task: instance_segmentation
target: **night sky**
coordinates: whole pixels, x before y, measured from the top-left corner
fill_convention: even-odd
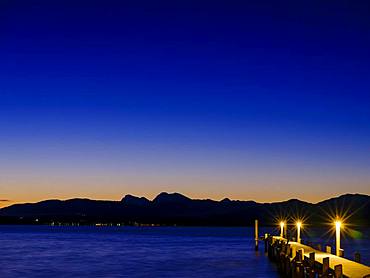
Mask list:
[[[0,194],[0,207],[12,203],[57,198],[83,197],[118,200],[127,193],[152,198],[161,191],[180,192],[194,198],[225,198],[264,201],[276,201],[295,198],[314,202],[349,192],[370,194],[370,1],[151,1],[66,1],[0,0]]]

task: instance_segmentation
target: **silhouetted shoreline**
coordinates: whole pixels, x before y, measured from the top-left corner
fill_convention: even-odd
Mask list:
[[[279,218],[292,219],[303,216],[310,225],[321,225],[328,222],[330,216],[337,211],[350,216],[347,221],[353,225],[370,226],[369,214],[370,210],[370,196],[358,194],[348,194],[333,198],[314,204],[294,199],[282,202],[270,203],[259,203],[252,201],[235,201],[227,199],[220,201],[191,199],[179,193],[161,193],[154,200],[149,200],[143,197],[136,197],[128,194],[120,201],[102,201],[86,199],[54,200],[49,200],[31,204],[18,204],[0,209],[0,224],[26,224],[69,225],[75,226],[82,225],[109,226],[251,226],[255,218],[260,220],[261,225],[270,226],[275,225]]]

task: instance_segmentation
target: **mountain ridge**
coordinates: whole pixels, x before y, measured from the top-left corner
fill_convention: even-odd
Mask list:
[[[16,204],[0,209],[0,223],[10,223],[31,224],[35,222],[48,224],[53,222],[90,224],[97,223],[122,223],[129,225],[140,223],[144,224],[167,225],[212,225],[231,226],[250,225],[255,219],[259,219],[262,224],[271,225],[279,218],[293,218],[299,214],[313,223],[320,223],[325,213],[339,209],[353,213],[350,223],[356,223],[360,225],[370,226],[369,216],[370,212],[370,196],[363,194],[345,194],[315,203],[311,203],[295,199],[290,199],[285,201],[268,203],[259,203],[252,201],[231,200],[226,198],[220,201],[205,199],[192,199],[180,193],[173,193],[161,192],[152,200],[127,194],[120,201],[98,200],[93,200],[85,198],[76,198],[65,200],[50,199],[35,203]]]

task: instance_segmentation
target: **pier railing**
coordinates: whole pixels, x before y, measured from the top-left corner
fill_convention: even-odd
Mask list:
[[[277,264],[279,272],[286,277],[299,278],[332,277],[339,278],[346,277],[350,278],[363,277],[370,278],[370,268],[362,264],[331,254],[315,249],[314,248],[297,242],[293,242],[279,236],[273,236],[269,235],[264,238],[265,248],[265,252],[267,252],[270,259]]]
[[[332,254],[331,246],[327,246],[323,252],[320,245],[313,247],[308,244],[304,245],[299,236],[297,241],[291,241],[284,237],[283,226],[282,224],[281,232],[280,236],[274,236],[266,234],[263,238],[258,236],[258,223],[256,220],[255,225],[255,249],[258,250],[258,242],[263,241],[265,251],[270,259],[277,264],[279,272],[285,277],[294,278],[327,278],[331,277],[338,278],[370,278],[370,267],[360,263],[360,255],[355,253],[355,261],[343,258],[343,249],[336,250],[336,255]]]

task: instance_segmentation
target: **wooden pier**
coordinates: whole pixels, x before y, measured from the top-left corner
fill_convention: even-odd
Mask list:
[[[370,267],[364,265],[338,256],[315,249],[312,247],[296,242],[290,241],[280,236],[265,236],[264,240],[265,244],[265,252],[267,252],[270,259],[277,263],[279,271],[284,277],[301,278],[308,277],[310,278],[321,277],[325,278],[330,277],[340,278],[344,277],[353,278],[370,278]]]

